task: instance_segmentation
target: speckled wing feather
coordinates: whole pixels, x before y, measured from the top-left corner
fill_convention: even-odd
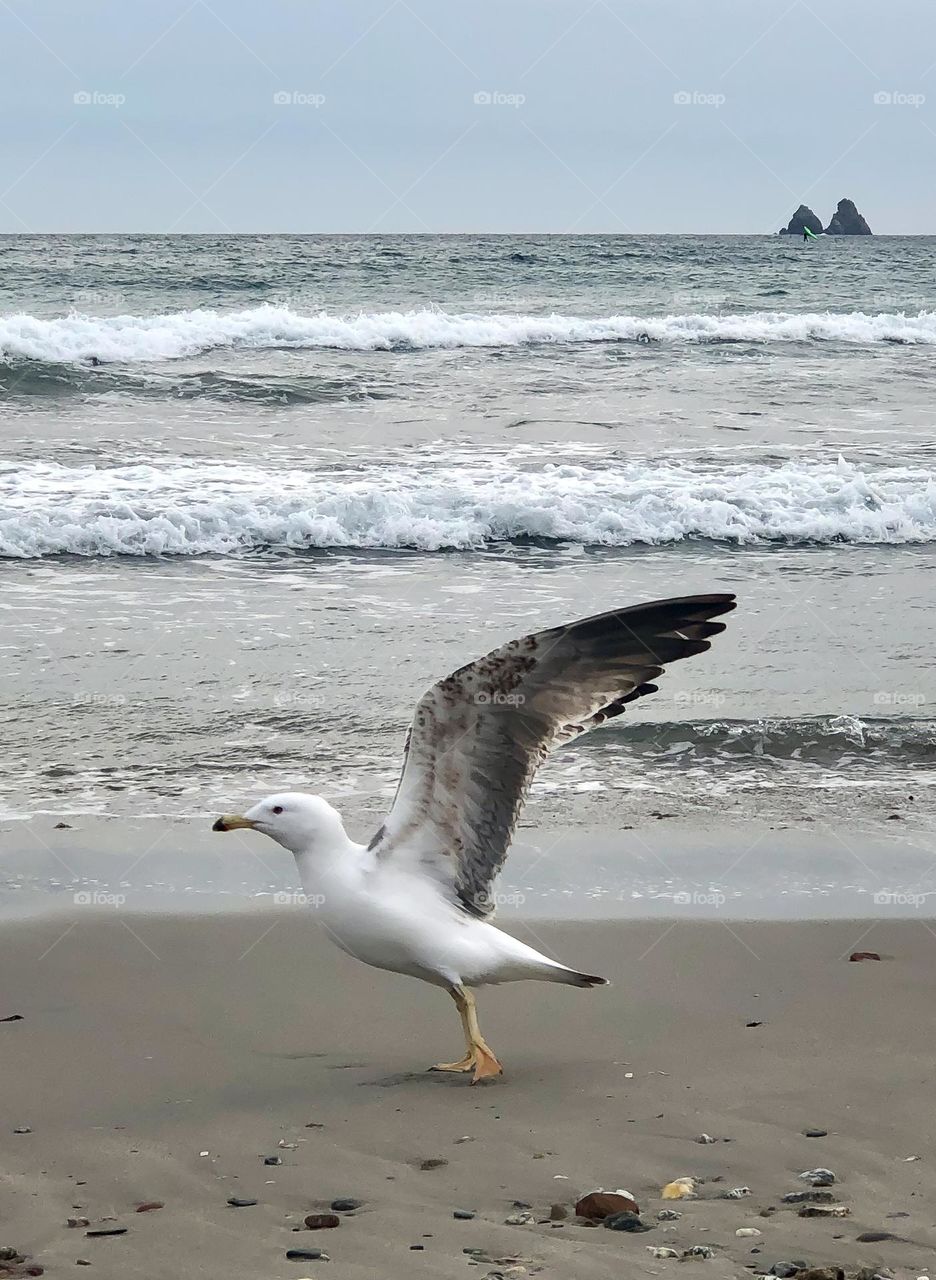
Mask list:
[[[391,812],[369,846],[379,860],[391,859],[438,880],[456,902],[475,916],[492,914],[491,885],[505,859],[519,813],[535,772],[548,751],[620,714],[629,702],[657,690],[654,681],[668,663],[706,651],[711,637],[725,630],[725,624],[711,620],[735,608],[732,594],[708,594],[650,603],[612,611],[511,641],[434,685],[419,701],[408,737],[403,771]]]

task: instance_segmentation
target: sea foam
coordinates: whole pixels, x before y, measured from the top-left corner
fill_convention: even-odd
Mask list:
[[[284,306],[264,305],[237,311],[199,310],[144,316],[127,315],[104,317],[76,314],[55,318],[39,318],[24,314],[0,316],[0,360],[38,360],[48,362],[150,362],[196,356],[212,349],[325,348],[353,351],[410,350],[469,347],[494,348],[531,345],[618,342],[744,342],[757,343],[823,341],[865,344],[887,342],[936,345],[936,312],[863,314],[756,312],[745,314],[695,314],[656,316],[615,315],[593,318],[561,315],[461,314],[432,309],[340,315],[300,313]]]
[[[259,549],[376,548],[429,550],[474,549],[521,539],[614,547],[707,540],[743,545],[766,542],[914,543],[936,541],[936,473],[922,468],[879,466],[863,470],[845,463],[732,464],[721,467],[635,462],[593,468],[579,465],[520,466],[505,458],[489,463],[371,466],[358,470],[264,468],[237,463],[179,459],[148,465],[100,467],[37,463],[0,465],[0,556],[29,558],[68,553],[87,556],[222,555]]]

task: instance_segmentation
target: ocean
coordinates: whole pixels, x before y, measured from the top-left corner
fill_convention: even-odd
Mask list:
[[[21,820],[172,819],[176,846],[187,828],[280,788],[318,790],[347,812],[353,835],[366,838],[393,796],[406,724],[425,685],[514,635],[619,605],[697,591],[736,591],[739,608],[709,653],[668,671],[657,695],[550,760],[537,778],[525,820],[535,828],[622,830],[659,819],[857,830],[923,841],[936,811],[936,692],[932,648],[936,619],[936,239],[623,236],[122,236],[0,237],[0,608],[5,748],[0,764],[0,810],[7,833]]]

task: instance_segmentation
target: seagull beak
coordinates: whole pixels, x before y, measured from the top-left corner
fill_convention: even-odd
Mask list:
[[[212,826],[212,830],[218,832],[226,832],[237,829],[253,829],[255,825],[254,821],[246,817],[238,815],[228,814],[218,818]]]

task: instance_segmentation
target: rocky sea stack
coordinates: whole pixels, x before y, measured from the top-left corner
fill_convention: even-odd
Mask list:
[[[807,206],[801,204],[792,217],[788,225],[780,230],[779,234],[803,235],[804,228],[809,230],[818,235],[822,233],[823,229],[822,223],[818,216]]]
[[[852,200],[848,199],[841,199],[838,204],[836,211],[826,229],[826,235],[872,235],[871,230],[865,218],[860,214]]]
[[[824,233],[830,235],[872,235],[871,230],[865,218],[860,214],[852,200],[846,198],[839,201],[837,208],[828,226],[824,229],[818,216],[807,206],[801,204],[792,217],[788,225],[780,230],[781,235],[789,234],[802,236],[804,228],[816,235]]]

